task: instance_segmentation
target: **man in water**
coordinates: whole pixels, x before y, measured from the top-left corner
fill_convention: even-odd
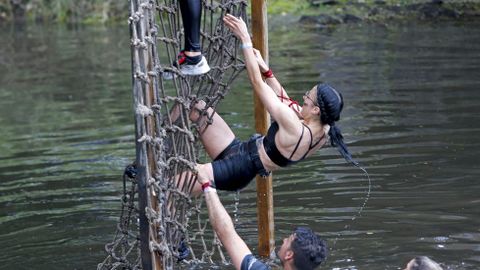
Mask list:
[[[404,270],[442,270],[442,267],[437,263],[429,258],[425,256],[418,256],[409,261],[409,262]]]
[[[208,210],[210,222],[217,235],[230,256],[234,266],[238,270],[263,270],[270,269],[268,266],[255,258],[246,244],[236,232],[232,221],[220,200],[215,189],[211,186],[208,178],[199,171],[198,180],[201,184]],[[322,263],[326,259],[327,251],[326,242],[322,239],[310,229],[305,227],[297,227],[291,235],[284,239],[283,243],[277,253],[282,265],[285,270],[307,270],[314,269]]]

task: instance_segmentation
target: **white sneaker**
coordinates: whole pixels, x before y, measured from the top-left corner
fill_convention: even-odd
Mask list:
[[[210,71],[210,68],[205,57],[202,54],[202,58],[201,61],[196,64],[190,65],[192,64],[187,64],[186,61],[182,64],[180,66],[180,70],[183,74],[188,75],[201,75],[206,73]]]
[[[178,56],[178,62],[180,66],[180,72],[186,75],[192,75],[190,76],[206,74],[209,70],[210,72],[210,68],[205,57],[202,55],[201,61],[196,64],[188,64],[187,61],[186,56],[182,50]],[[172,72],[164,72],[163,74],[163,78],[167,80],[172,80],[175,76],[176,75]],[[173,66],[177,66],[176,62],[175,62],[171,65]]]

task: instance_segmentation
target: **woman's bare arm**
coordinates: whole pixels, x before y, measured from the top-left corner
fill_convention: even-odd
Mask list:
[[[277,96],[270,86],[264,82],[251,43],[251,39],[246,27],[246,25],[241,18],[237,18],[229,14],[224,16],[224,24],[239,38],[243,45],[243,53],[248,76],[251,84],[254,90],[264,105],[266,109],[277,122],[288,130],[293,130],[298,128],[299,123],[297,114],[282,102]]]
[[[290,98],[288,94],[276,77],[273,73],[269,73],[272,75],[265,77],[265,81],[275,93],[282,103],[286,104],[288,106],[296,113],[299,118],[302,118],[300,113],[301,107],[298,102]],[[253,50],[260,70],[263,75],[270,70],[270,69],[264,60],[259,50],[254,48]]]

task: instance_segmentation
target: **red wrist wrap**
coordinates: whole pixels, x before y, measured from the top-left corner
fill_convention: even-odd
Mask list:
[[[273,74],[272,70],[270,69],[265,72],[262,72],[262,74],[265,78],[269,78],[274,77]]]
[[[207,182],[202,184],[201,189],[202,187],[202,191],[203,191],[207,188],[211,186],[210,183],[210,181]]]

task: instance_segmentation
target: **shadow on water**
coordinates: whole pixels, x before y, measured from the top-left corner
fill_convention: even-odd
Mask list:
[[[480,173],[476,161],[480,151],[479,129],[480,35],[478,23],[442,23],[437,25],[343,26],[330,30],[303,29],[300,33],[281,26],[272,28],[270,35],[271,67],[286,89],[298,98],[320,80],[328,81],[344,94],[346,105],[339,124],[355,158],[366,166],[372,178],[372,195],[361,216],[352,221],[363,201],[369,185],[359,169],[349,166],[333,148],[325,148],[305,162],[276,173],[274,177],[274,196],[276,236],[278,240],[288,235],[295,226],[307,224],[323,235],[332,247],[325,269],[400,269],[415,255],[428,255],[452,269],[476,269],[480,262],[479,200],[480,186],[475,183]],[[134,157],[133,120],[130,81],[130,58],[128,29],[33,27],[28,26],[20,31],[0,29],[0,243],[0,269],[93,269],[105,256],[103,245],[112,239],[120,209],[121,175],[124,166]],[[252,93],[243,75],[219,109],[239,136],[245,139],[253,132]],[[256,217],[254,185],[250,185],[241,195],[240,233],[252,248],[256,248]]]

